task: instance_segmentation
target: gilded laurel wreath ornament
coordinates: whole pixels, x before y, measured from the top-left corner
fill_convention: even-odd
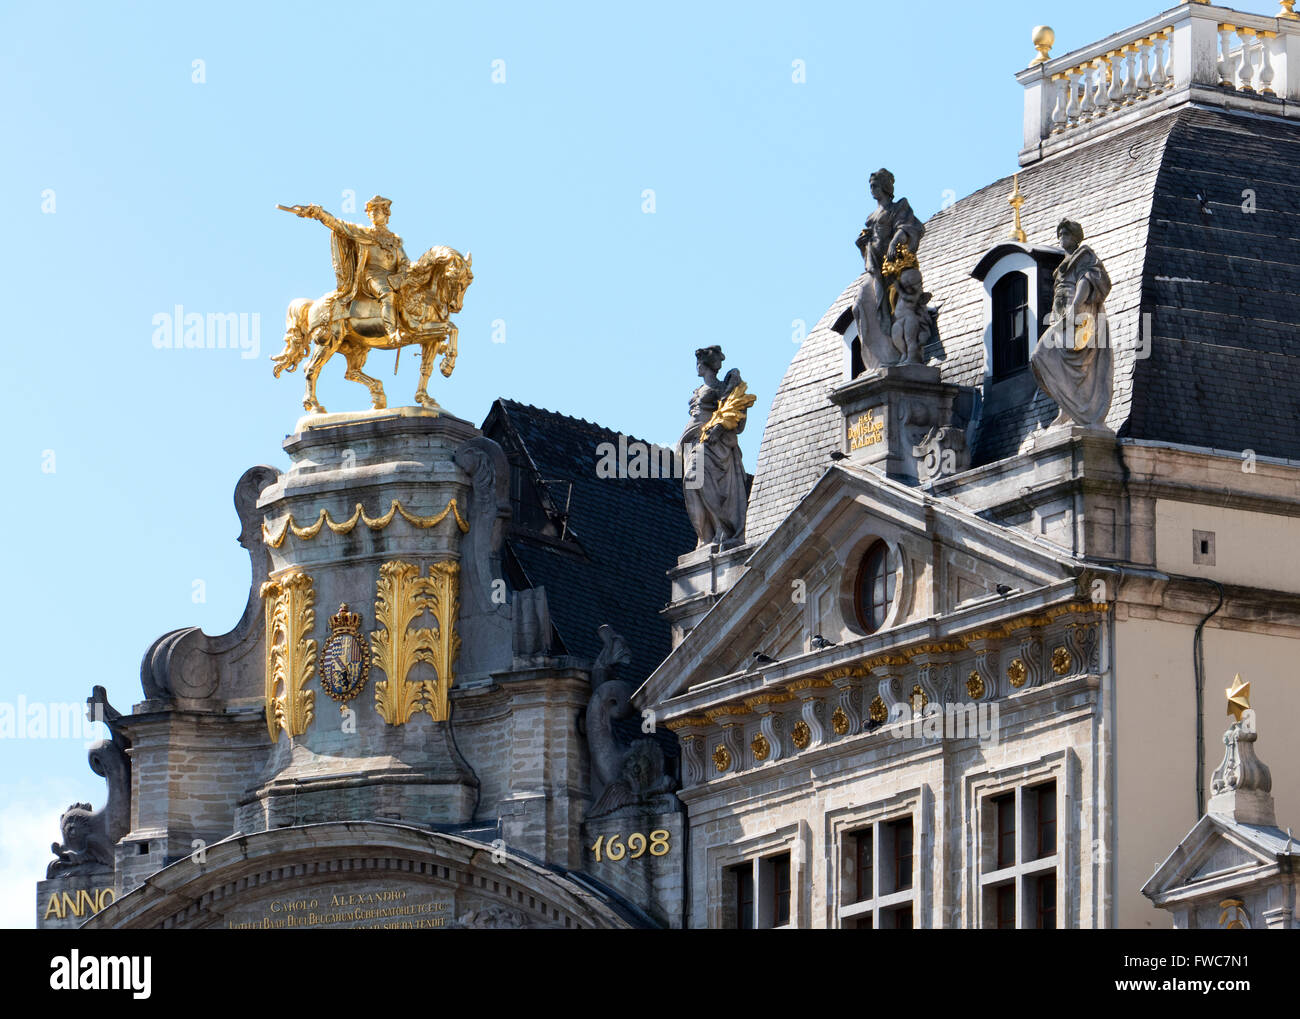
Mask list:
[[[1024,661],[1020,658],[1016,658],[1008,665],[1007,672],[1007,676],[1010,683],[1013,687],[1018,688],[1022,687],[1028,679],[1028,670]]]
[[[809,745],[811,740],[811,730],[808,724],[800,719],[793,727],[791,734],[793,744],[797,749],[802,750],[806,749]]]
[[[869,718],[874,723],[881,724],[888,720],[888,710],[886,704],[880,696],[876,696],[871,702],[869,708]]]
[[[850,726],[850,722],[849,717],[842,707],[836,707],[831,717],[831,723],[833,731],[837,735],[842,736],[848,733]]]
[[[1065,646],[1059,646],[1052,651],[1051,662],[1051,666],[1054,672],[1058,675],[1066,675],[1071,669],[1073,665],[1073,660],[1071,655]]]
[[[320,656],[319,671],[322,687],[326,694],[340,704],[340,712],[346,712],[348,701],[352,700],[364,689],[369,676],[371,653],[369,643],[361,631],[361,615],[350,611],[347,603],[343,603],[337,614],[329,617],[330,633]]]
[[[980,699],[985,695],[986,689],[986,685],[984,680],[978,670],[972,670],[969,675],[966,684],[968,695],[972,700],[976,700]]]
[[[769,757],[771,750],[770,744],[766,736],[761,733],[756,734],[751,742],[751,750],[756,761],[763,762]]]
[[[912,690],[909,700],[914,713],[920,712],[928,705],[929,701],[928,696],[920,685],[916,683]]]

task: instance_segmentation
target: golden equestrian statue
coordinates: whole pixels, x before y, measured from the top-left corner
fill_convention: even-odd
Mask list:
[[[288,305],[284,351],[273,357],[275,378],[283,371],[293,372],[314,346],[306,371],[305,410],[320,413],[326,409],[316,399],[316,382],[322,367],[337,352],[346,359],[345,378],[367,385],[374,410],[388,406],[381,382],[361,371],[371,349],[394,350],[413,343],[420,347],[421,368],[415,401],[425,409],[438,410],[438,403],[426,392],[434,358],[443,353],[440,369],[445,378],[451,375],[456,360],[458,329],[449,316],[462,310],[465,291],[473,281],[472,258],[445,246],[434,246],[412,263],[407,259],[400,237],[388,229],[391,201],[376,195],[364,206],[372,222],[369,226],[343,222],[315,205],[276,206],[304,218],[316,219],[330,229],[332,256],[337,285],[335,291],[316,300],[298,298]]]

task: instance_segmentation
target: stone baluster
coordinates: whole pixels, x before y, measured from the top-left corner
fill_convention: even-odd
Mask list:
[[[1056,103],[1052,116],[1052,134],[1059,134],[1065,130],[1067,121],[1065,85],[1062,80],[1067,76],[1058,74],[1052,76],[1053,87],[1056,91]]]
[[[1122,51],[1116,50],[1106,56],[1109,63],[1110,83],[1108,94],[1108,101],[1111,108],[1118,110],[1124,103],[1124,96],[1121,63]]]
[[[1121,50],[1121,66],[1124,71],[1123,98],[1123,105],[1132,105],[1135,100],[1137,91],[1134,61],[1137,48],[1135,45],[1126,45]]]
[[[1068,124],[1071,128],[1079,124],[1080,111],[1079,95],[1076,83],[1076,70],[1072,69],[1064,73],[1065,87],[1068,93],[1068,100],[1065,111]]]
[[[1255,33],[1252,29],[1240,28],[1237,33],[1241,43],[1241,59],[1239,75],[1240,79],[1239,91],[1252,94],[1256,91],[1253,86],[1254,70],[1253,52],[1256,45],[1254,39]]]
[[[1139,98],[1145,98],[1150,95],[1153,82],[1149,67],[1149,62],[1152,52],[1150,38],[1141,40],[1138,44],[1139,71],[1136,81],[1136,88]]]
[[[1276,32],[1268,31],[1259,31],[1262,45],[1262,55],[1259,78],[1261,87],[1259,91],[1261,95],[1273,97],[1276,93],[1272,87],[1275,76],[1275,71],[1272,61],[1273,40],[1279,36]]]
[[[1109,81],[1108,72],[1108,65],[1105,58],[1097,58],[1092,62],[1095,69],[1095,76],[1096,80],[1094,98],[1094,104],[1095,116],[1102,117],[1107,112],[1108,104],[1107,90]]]
[[[1231,55],[1231,44],[1229,38],[1233,30],[1233,25],[1221,24],[1218,29],[1220,46],[1220,58],[1218,62],[1219,86],[1226,88],[1235,88],[1235,60]]]
[[[1093,119],[1095,108],[1092,83],[1093,69],[1091,63],[1080,66],[1082,91],[1079,109],[1079,121],[1085,123]]]
[[[1165,37],[1163,32],[1150,36],[1154,52],[1154,65],[1152,75],[1152,94],[1159,94],[1163,92],[1166,86],[1167,73],[1167,67],[1165,55]]]

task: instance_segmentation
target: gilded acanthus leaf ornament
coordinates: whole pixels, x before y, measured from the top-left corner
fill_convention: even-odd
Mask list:
[[[429,609],[438,623],[434,652],[434,664],[438,677],[437,681],[423,682],[424,706],[434,721],[446,721],[448,712],[448,695],[454,681],[453,664],[458,653],[461,640],[456,630],[459,610],[459,586],[460,564],[455,559],[433,564],[429,569],[429,576],[423,583]]]
[[[388,679],[375,684],[376,709],[390,726],[404,724],[420,711],[426,711],[435,722],[447,720],[449,691],[454,684],[454,664],[461,642],[458,631],[460,563],[452,559],[430,565],[427,577],[421,577],[418,564],[399,561],[386,562],[380,569],[375,608],[376,623],[384,629],[373,632],[374,667],[383,671]],[[417,663],[433,666],[437,680],[412,681],[409,674]],[[436,627],[411,628],[427,610],[432,617]]]
[[[316,669],[317,641],[308,638],[315,626],[314,595],[311,577],[299,571],[263,584],[260,592],[264,602],[266,651],[265,700],[268,731],[272,742],[276,742],[281,728],[292,737],[304,734],[314,718],[315,691],[306,688]]]
[[[431,628],[409,629],[425,610],[425,587],[418,564],[391,560],[382,565],[376,591],[375,618],[378,629],[371,634],[374,667],[384,672],[387,679],[375,684],[375,708],[389,725],[405,724],[420,708],[423,692],[421,683],[409,681],[409,673],[418,661],[436,666],[435,653],[438,638]]]

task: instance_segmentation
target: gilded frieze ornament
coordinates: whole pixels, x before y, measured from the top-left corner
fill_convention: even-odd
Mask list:
[[[751,750],[756,761],[761,762],[765,761],[769,756],[771,751],[771,747],[769,742],[765,735],[757,733],[751,742]]]
[[[313,720],[315,692],[306,688],[316,668],[317,642],[308,638],[315,626],[314,593],[311,577],[299,571],[265,582],[259,591],[264,602],[266,654],[265,665],[265,703],[268,732],[273,743],[277,742],[281,728],[292,737],[303,735]]]
[[[913,686],[909,700],[911,706],[914,713],[918,713],[928,706],[929,700],[928,696],[922,687],[918,684]]]
[[[437,622],[433,664],[438,677],[436,681],[425,681],[423,685],[424,708],[434,721],[446,721],[448,714],[449,692],[454,683],[453,664],[459,651],[461,640],[458,633],[460,563],[452,559],[434,564],[429,569],[429,575],[423,584],[429,610]]]
[[[371,634],[374,651],[374,666],[385,673],[386,680],[375,683],[375,707],[388,725],[403,725],[420,709],[423,693],[423,684],[408,680],[409,673],[418,661],[434,666],[437,636],[431,628],[409,629],[425,610],[424,588],[418,564],[391,560],[381,565],[376,595],[375,618],[378,629]]]
[[[421,577],[418,564],[393,560],[382,565],[377,586],[375,616],[377,625],[384,628],[373,633],[374,665],[386,674],[386,680],[375,684],[376,709],[390,726],[404,724],[417,712],[426,711],[434,721],[446,721],[449,692],[454,683],[453,665],[461,644],[456,628],[459,611],[459,561],[449,560],[430,565],[428,577]],[[432,665],[438,679],[415,682],[408,677],[417,662]],[[410,629],[426,610],[432,615],[436,627]]]
[[[345,712],[347,702],[355,698],[364,688],[368,679],[371,661],[370,645],[361,631],[361,615],[350,611],[344,602],[336,615],[329,617],[330,633],[322,651],[319,670],[322,688],[328,696],[339,703],[341,712]]]
[[[872,723],[883,724],[888,718],[888,710],[884,701],[880,696],[876,696],[871,702],[869,708],[869,717]]]
[[[455,499],[451,498],[441,513],[425,516],[410,512],[396,499],[392,500],[389,510],[385,514],[375,517],[367,516],[361,503],[356,504],[353,514],[344,521],[334,521],[326,509],[322,508],[313,524],[304,526],[298,524],[290,513],[277,534],[263,521],[263,541],[270,548],[280,548],[288,534],[302,540],[310,540],[316,537],[324,525],[334,534],[349,534],[359,522],[374,531],[384,530],[398,515],[414,526],[423,529],[435,526],[452,514],[461,533],[469,533],[469,524],[461,515]]]
[[[715,767],[718,772],[724,772],[731,766],[731,754],[727,747],[723,744],[719,743],[715,748],[713,752],[712,759]]]
[[[1059,676],[1063,676],[1070,672],[1073,665],[1073,659],[1068,649],[1063,646],[1058,646],[1053,650],[1050,663],[1054,673]]]
[[[1020,658],[1016,658],[1007,666],[1007,676],[1010,683],[1013,687],[1018,688],[1022,687],[1028,679],[1028,669],[1024,661]]]
[[[796,749],[803,750],[807,748],[811,741],[812,734],[810,726],[805,721],[801,720],[794,724],[791,731],[791,740]]]
[[[986,685],[982,676],[978,670],[972,670],[969,674],[966,684],[966,689],[969,697],[973,700],[979,700],[985,695],[986,689]]]
[[[836,707],[831,717],[831,723],[834,733],[840,737],[848,733],[850,726],[849,716],[842,707]]]

